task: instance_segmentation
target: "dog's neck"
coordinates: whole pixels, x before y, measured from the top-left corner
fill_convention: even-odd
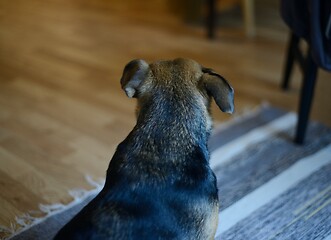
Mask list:
[[[170,156],[175,159],[179,158],[191,151],[195,151],[199,147],[208,160],[209,156],[207,147],[207,143],[210,132],[211,122],[208,112],[203,102],[183,101],[179,102],[174,99],[169,100],[163,99],[163,101],[152,101],[142,107],[139,113],[136,126],[135,127],[129,136],[131,143],[134,143],[132,151],[141,153],[145,152],[150,154]]]
[[[192,164],[198,168],[207,164],[209,160],[209,152],[207,146],[207,141],[210,133],[211,123],[208,112],[205,105],[197,104],[192,104],[192,101],[178,103],[174,98],[169,102],[165,101],[159,102],[147,101],[149,104],[142,105],[138,116],[137,123],[134,128],[123,142],[119,145],[107,170],[107,174],[113,174],[112,177],[124,178],[118,174],[121,168],[125,167],[130,169],[130,179],[135,179],[134,182],[140,182],[140,179],[144,179],[154,174],[163,174],[162,168],[167,167],[173,168],[171,180],[176,176],[180,179],[185,171],[191,172],[190,167]],[[105,186],[110,186],[113,182],[108,180]],[[196,177],[193,173],[192,178]],[[126,175],[125,179],[129,178]]]

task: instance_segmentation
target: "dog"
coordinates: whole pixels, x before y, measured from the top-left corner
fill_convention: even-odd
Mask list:
[[[157,239],[180,239],[199,240],[214,239],[218,221],[218,211],[219,207],[218,192],[215,176],[209,165],[209,154],[207,143],[212,127],[210,108],[212,97],[223,112],[232,113],[234,109],[234,90],[224,78],[210,69],[203,67],[193,60],[179,58],[174,60],[164,61],[157,61],[150,64],[140,59],[131,61],[125,66],[121,80],[121,85],[127,96],[131,98],[137,98],[137,123],[124,141],[119,144],[111,160],[107,171],[105,184],[101,192],[54,236],[56,240],[75,239],[130,239],[134,240]]]

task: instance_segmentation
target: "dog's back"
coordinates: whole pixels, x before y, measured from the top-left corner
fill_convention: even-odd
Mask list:
[[[211,96],[224,112],[233,112],[233,90],[222,77],[208,69],[203,68],[193,60],[177,59],[173,61],[160,61],[149,65],[142,60],[136,60],[129,63],[124,70],[121,81],[122,87],[129,97],[134,97],[138,99],[137,115],[137,124],[128,136],[118,147],[109,165],[105,186],[98,196],[93,200],[58,233],[55,239],[213,239],[216,230],[218,211],[218,201],[216,179],[208,164],[209,156],[207,145],[211,124],[209,109]]]

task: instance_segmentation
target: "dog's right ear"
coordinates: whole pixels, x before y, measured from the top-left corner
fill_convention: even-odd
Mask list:
[[[204,74],[202,76],[202,82],[207,91],[209,95],[213,97],[216,103],[223,112],[232,113],[233,113],[234,109],[234,91],[230,84],[220,75],[216,73],[212,70],[207,68],[203,68],[202,70]]]
[[[125,91],[127,96],[131,98],[133,97],[137,97],[137,96],[139,92],[139,88],[146,77],[148,72],[149,72],[149,66],[145,61],[140,59],[137,59],[130,62],[125,66],[121,80],[120,79],[122,89]]]

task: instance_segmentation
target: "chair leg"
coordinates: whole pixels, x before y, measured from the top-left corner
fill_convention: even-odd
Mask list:
[[[207,5],[208,3],[208,7],[207,22],[207,35],[209,39],[213,39],[215,36],[215,28],[216,10],[216,0],[208,0]]]
[[[254,3],[255,0],[242,0],[243,11],[244,15],[245,33],[247,37],[254,37],[256,34],[255,20]]]
[[[295,52],[299,45],[299,36],[298,38],[295,34],[291,33],[291,34],[288,46],[287,53],[286,64],[284,68],[282,84],[281,86],[283,90],[287,90],[288,88],[290,77],[292,72],[293,66],[295,59]]]
[[[314,93],[314,89],[317,77],[317,70],[318,68],[316,64],[312,58],[310,49],[309,49],[306,60],[306,65],[305,63],[306,68],[303,79],[303,85],[301,89],[301,93],[299,107],[299,113],[297,126],[295,140],[296,143],[301,144],[304,142],[306,130],[309,119],[310,110]]]

